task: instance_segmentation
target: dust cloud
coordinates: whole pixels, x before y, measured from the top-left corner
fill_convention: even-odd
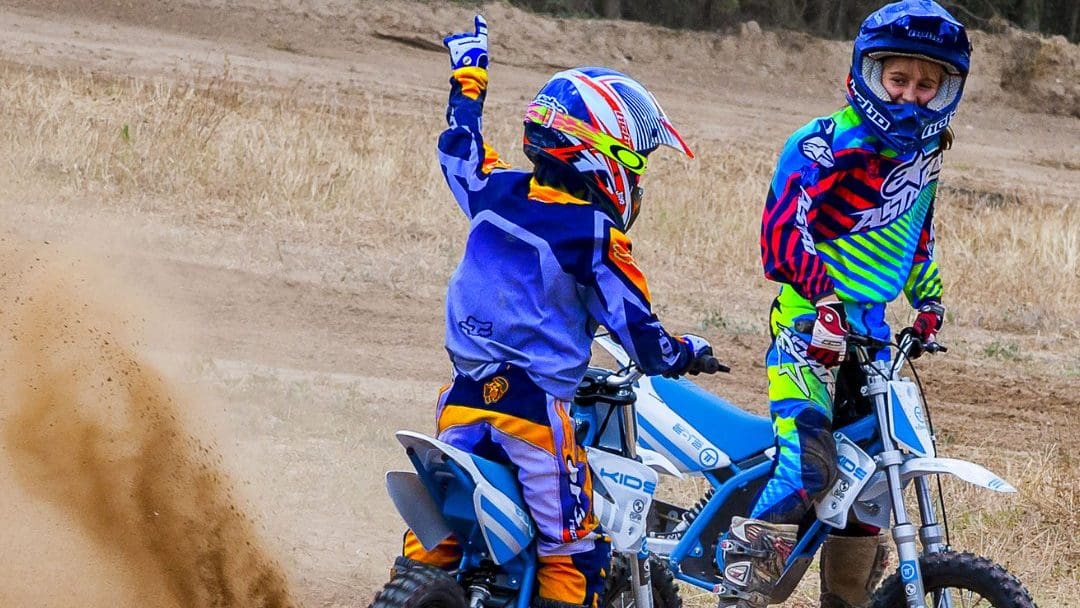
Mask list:
[[[149,608],[284,607],[294,605],[283,572],[257,540],[254,523],[242,512],[213,450],[182,422],[192,403],[140,355],[141,318],[132,301],[106,272],[52,246],[27,246],[0,239],[0,515],[10,529],[0,535],[0,559],[17,567],[0,578],[0,606],[144,606]]]

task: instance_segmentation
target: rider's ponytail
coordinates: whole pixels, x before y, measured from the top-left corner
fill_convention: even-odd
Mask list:
[[[948,126],[942,133],[940,137],[940,147],[943,151],[951,149],[955,138],[954,132],[951,126]]]

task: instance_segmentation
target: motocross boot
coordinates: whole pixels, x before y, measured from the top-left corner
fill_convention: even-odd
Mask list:
[[[787,561],[797,541],[798,526],[793,524],[776,524],[754,519],[733,517],[730,529],[723,537],[720,544],[724,560],[724,578],[723,589],[719,594],[718,608],[763,608],[768,605],[773,588],[783,572]]]
[[[829,535],[822,547],[820,561],[821,594],[820,603],[821,608],[867,608],[870,604],[872,593],[880,583],[888,566],[890,551],[884,535],[852,537]]]

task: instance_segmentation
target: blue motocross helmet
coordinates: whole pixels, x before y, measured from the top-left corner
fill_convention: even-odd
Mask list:
[[[946,130],[960,100],[969,69],[971,48],[964,26],[934,0],[903,0],[885,6],[868,16],[861,26],[854,43],[852,66],[848,81],[848,102],[875,130],[887,144],[902,154],[919,149]],[[925,107],[912,103],[893,103],[882,83],[883,59],[896,56],[912,57],[937,63],[944,68],[944,77],[936,95]]]

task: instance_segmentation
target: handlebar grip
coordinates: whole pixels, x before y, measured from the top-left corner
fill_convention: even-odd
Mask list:
[[[704,355],[694,360],[686,372],[692,375],[698,375],[699,373],[712,374],[719,372],[726,373],[730,371],[730,367],[722,363],[715,357],[711,355]]]
[[[923,344],[923,350],[931,354],[939,352],[943,353],[948,352],[948,348],[944,345],[936,341]]]

